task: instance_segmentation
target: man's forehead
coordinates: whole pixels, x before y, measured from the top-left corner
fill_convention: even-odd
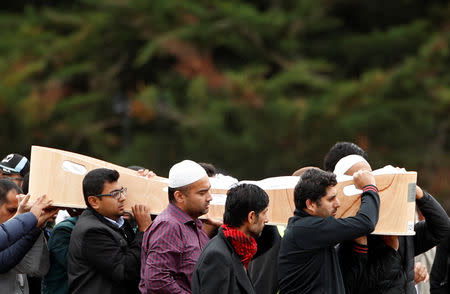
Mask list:
[[[187,186],[188,190],[193,190],[191,189],[198,190],[206,190],[210,189],[211,185],[208,177],[207,176]]]
[[[118,181],[114,181],[116,182],[105,182],[103,188],[103,192],[110,192],[116,190],[120,190],[122,187],[121,183]]]
[[[18,195],[18,192],[14,189],[12,189],[8,191],[6,195],[7,202],[11,202],[14,203],[18,202],[18,200],[16,196]]]
[[[327,194],[324,196],[331,197],[336,196],[337,192],[337,187],[336,185],[334,186],[328,186],[326,190]]]

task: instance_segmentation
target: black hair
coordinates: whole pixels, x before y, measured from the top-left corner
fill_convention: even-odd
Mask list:
[[[133,165],[131,166],[127,166],[127,168],[135,171],[144,170],[145,170],[145,168],[141,166]]]
[[[168,187],[168,195],[169,203],[175,203],[175,195],[174,197],[175,191],[181,191],[182,193],[186,193],[189,189],[190,184],[180,187],[174,188]]]
[[[223,217],[224,224],[234,227],[240,227],[247,218],[249,213],[253,210],[259,217],[259,213],[267,207],[269,203],[269,198],[266,192],[258,186],[251,184],[240,184],[230,189],[227,193],[227,197],[225,205],[225,211]]]
[[[21,189],[17,184],[10,180],[5,178],[6,179],[0,179],[0,205],[1,205],[6,202],[7,198],[6,197],[9,191],[13,190],[14,188],[18,194],[22,194],[22,190]]]
[[[29,176],[30,174],[28,173],[27,172],[23,178],[22,187],[21,186],[23,193],[23,194],[27,194],[29,190]]]
[[[301,210],[306,208],[306,200],[309,199],[316,203],[320,203],[321,198],[326,195],[326,189],[331,186],[335,186],[337,183],[336,179],[336,175],[330,172],[324,171],[320,169],[309,169],[300,177],[299,181],[295,187],[294,192],[294,200],[296,209]]]
[[[99,168],[91,171],[86,174],[82,182],[84,199],[87,206],[90,207],[87,197],[96,195],[101,194],[103,190],[105,182],[112,183],[117,181],[120,175],[116,170],[114,170],[103,168]]]
[[[213,177],[215,176],[217,172],[215,166],[213,164],[201,162],[199,163],[198,163],[206,172],[208,176],[209,177]]]
[[[176,188],[174,188],[168,187],[168,195],[169,203],[174,203],[175,201],[175,197],[174,195],[175,191],[179,190]]]
[[[370,161],[369,160],[368,154],[361,148],[357,145],[353,143],[349,142],[337,142],[329,151],[326,155],[324,161],[324,167],[325,171],[333,172],[336,164],[342,158],[353,154],[362,156],[366,161]]]

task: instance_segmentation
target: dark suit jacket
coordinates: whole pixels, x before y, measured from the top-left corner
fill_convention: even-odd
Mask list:
[[[138,293],[138,285],[140,277],[140,269],[141,245],[143,233],[138,231],[135,236],[132,228],[126,223],[120,228],[114,225],[97,212],[91,208],[87,208],[79,217],[71,235],[69,247],[68,260],[68,293],[75,294],[89,294],[93,293],[110,294],[127,294]]]
[[[192,282],[192,294],[237,294],[242,293],[255,294],[253,286],[239,257],[230,243],[226,239],[221,228],[218,234],[209,242],[201,254],[196,264],[193,275]]]

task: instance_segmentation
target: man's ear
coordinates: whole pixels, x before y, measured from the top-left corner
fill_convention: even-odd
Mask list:
[[[184,202],[184,198],[186,197],[181,191],[177,190],[174,193],[175,202],[178,203],[182,203]]]
[[[96,210],[98,209],[100,204],[99,204],[101,200],[99,197],[91,196],[88,197],[88,202],[93,209]]]
[[[310,199],[307,199],[306,202],[306,208],[311,211],[315,211],[316,206],[317,206],[315,202]]]
[[[247,220],[250,223],[248,224],[253,224],[255,223],[257,218],[257,213],[256,215],[255,211],[252,211],[248,213]]]

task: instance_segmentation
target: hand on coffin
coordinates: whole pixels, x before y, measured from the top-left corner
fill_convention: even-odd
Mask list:
[[[140,231],[144,231],[149,227],[152,222],[150,211],[150,207],[146,205],[141,204],[137,204],[133,206],[132,207],[132,211],[136,221],[138,225],[138,230]]]
[[[421,199],[424,195],[423,191],[417,184],[416,186],[416,200]]]
[[[414,266],[414,280],[415,284],[417,284],[421,282],[427,282],[429,278],[429,275],[426,267],[421,262],[417,262]]]
[[[398,251],[399,245],[399,241],[398,236],[394,235],[381,235],[380,237],[384,242],[386,245],[392,248],[396,251]]]
[[[52,200],[48,199],[47,198],[45,194],[36,199],[30,210],[36,217],[38,220],[37,227],[41,227],[45,225],[46,222],[50,220],[54,220],[59,210],[58,208],[52,208],[51,206],[53,202]],[[23,200],[27,203],[29,198],[28,194]]]
[[[365,186],[370,185],[375,185],[375,179],[371,172],[366,170],[360,170],[353,174],[353,176],[354,184],[357,189],[361,189]]]
[[[147,169],[141,169],[137,171],[137,174],[140,176],[150,178],[156,176],[156,174],[154,172]]]
[[[19,194],[16,196],[18,200],[18,206],[17,210],[16,215],[22,214],[30,211],[31,207],[32,207],[31,204],[28,203],[30,196],[30,194],[24,195],[26,194]]]
[[[214,235],[215,235],[217,230],[223,223],[222,221],[216,220],[209,217],[209,215],[206,215],[206,219],[202,219],[203,225],[203,229],[207,234],[211,239]]]
[[[363,236],[359,237],[355,239],[354,240],[355,243],[362,245],[366,245],[368,244],[367,241],[367,236]]]

